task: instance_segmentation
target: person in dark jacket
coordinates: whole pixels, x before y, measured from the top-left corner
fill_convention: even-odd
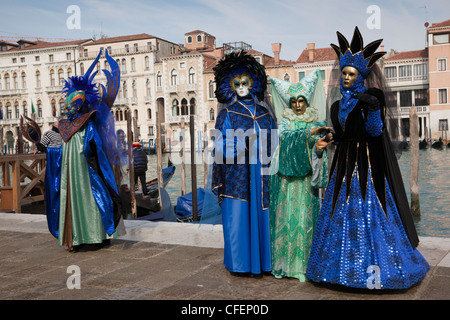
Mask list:
[[[137,180],[139,177],[141,183],[142,189],[144,195],[148,195],[149,194],[148,190],[146,186],[146,174],[148,161],[147,156],[142,149],[142,145],[139,143],[133,143],[133,148],[134,170],[134,179],[136,184],[137,184]]]

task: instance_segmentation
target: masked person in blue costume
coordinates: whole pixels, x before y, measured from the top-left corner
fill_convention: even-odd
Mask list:
[[[261,277],[264,272],[271,272],[268,175],[272,146],[272,130],[277,128],[270,105],[264,102],[267,85],[267,78],[264,67],[244,51],[229,53],[215,67],[216,96],[220,104],[215,126],[216,131],[212,180],[212,189],[217,196],[221,206],[224,241],[224,265],[233,275]]]
[[[320,188],[325,188],[328,180],[328,157],[326,147],[332,141],[323,133],[332,128],[326,128],[326,100],[320,70],[316,69],[297,83],[293,84],[282,79],[270,78],[270,92],[272,96],[272,104],[277,115],[280,141],[271,163],[269,186],[270,190],[270,215],[272,254],[272,273],[276,278],[289,277],[297,278],[301,283],[306,281],[305,275],[315,227],[320,208]]]
[[[119,164],[119,154],[116,150],[114,122],[110,109],[115,99],[120,82],[120,73],[116,62],[110,57],[106,51],[105,56],[111,68],[111,72],[104,70],[107,80],[107,88],[102,86],[102,95],[93,80],[97,72],[91,74],[100,57],[101,51],[85,75],[70,77],[65,83],[63,92],[66,96],[65,107],[67,118],[59,121],[59,129],[64,144],[59,148],[47,148],[46,189],[47,215],[50,232],[58,239],[59,245],[66,245],[70,251],[76,251],[80,249],[98,249],[112,238],[124,233],[122,218],[123,212],[113,169],[114,164]]]
[[[313,281],[336,284],[355,288],[398,289],[408,288],[424,279],[430,266],[416,248],[419,240],[415,228],[397,161],[387,129],[387,111],[384,92],[377,87],[365,87],[365,80],[370,84],[371,69],[376,67],[375,62],[383,56],[386,52],[375,52],[383,40],[376,40],[364,47],[362,36],[356,26],[351,44],[338,32],[339,46],[331,44],[338,57],[341,71],[340,86],[342,98],[331,105],[330,115],[334,130],[334,139],[337,145],[330,171],[330,179],[323,202],[315,232],[307,270],[307,277]]]

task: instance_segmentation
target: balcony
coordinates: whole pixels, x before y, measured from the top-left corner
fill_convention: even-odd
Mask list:
[[[25,94],[27,93],[27,89],[3,89],[5,90],[0,90],[0,95],[3,96],[11,96]]]
[[[410,113],[411,106],[402,106],[398,108],[400,109],[400,115],[409,115]],[[429,106],[416,106],[417,113],[420,114],[429,113]]]
[[[166,118],[166,122],[172,124],[174,124],[181,123],[181,119],[184,118],[185,123],[188,123],[190,120],[190,115],[181,115],[179,116],[170,116]],[[194,115],[194,121],[197,121],[198,119],[198,115]],[[187,130],[190,128],[186,127]]]
[[[169,93],[177,93],[178,91],[178,85],[170,85],[168,89],[169,91]]]
[[[144,101],[147,105],[147,103],[151,103],[151,101],[152,97],[150,96],[144,96]]]
[[[61,92],[63,88],[63,86],[47,86],[45,90],[48,92]]]
[[[190,83],[186,85],[186,91],[189,92],[194,92],[196,89],[196,84],[194,83]]]

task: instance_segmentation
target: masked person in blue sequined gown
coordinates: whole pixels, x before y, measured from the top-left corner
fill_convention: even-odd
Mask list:
[[[219,103],[223,104],[219,110],[215,126],[217,136],[213,153],[212,189],[217,196],[221,206],[224,242],[224,266],[234,275],[252,275],[257,277],[271,270],[269,216],[268,170],[270,164],[271,150],[271,131],[276,128],[276,123],[271,115],[270,106],[264,102],[265,93],[267,86],[267,78],[264,67],[244,51],[236,53],[230,53],[223,58],[214,69],[217,88],[215,92]]]
[[[103,88],[102,95],[93,80],[97,72],[91,74],[100,57],[100,53],[84,76],[72,76],[64,84],[63,92],[66,96],[65,107],[67,118],[59,121],[60,133],[64,144],[59,148],[47,148],[46,189],[47,217],[50,231],[58,240],[59,245],[66,245],[70,251],[76,251],[83,248],[92,249],[98,249],[110,239],[125,233],[122,220],[123,208],[118,192],[113,165],[119,162],[115,146],[114,120],[111,114],[110,109],[115,99],[120,82],[120,74],[118,64],[106,53],[106,57],[112,71],[103,70],[107,78],[107,88]]]
[[[410,211],[399,167],[386,126],[386,105],[383,91],[373,87],[365,88],[365,83],[376,61],[383,56],[386,52],[375,52],[383,40],[377,40],[364,47],[362,37],[359,31],[356,27],[351,44],[338,31],[339,46],[331,44],[338,56],[341,72],[340,86],[342,98],[331,105],[330,115],[334,130],[334,139],[337,145],[330,171],[331,178],[328,184],[315,232],[306,276],[313,281],[336,284],[357,288],[382,289],[403,289],[408,288],[424,279],[429,269],[429,265],[417,249],[418,238]]]
[[[276,278],[289,277],[297,278],[301,282],[307,281],[305,275],[315,227],[320,207],[319,188],[325,188],[328,178],[328,159],[326,147],[331,142],[322,134],[325,128],[326,100],[320,70],[315,70],[295,84],[279,79],[271,78],[270,90],[272,97],[272,103],[277,115],[280,142],[271,163],[269,186],[270,192],[270,215],[272,258],[272,273]],[[278,117],[277,109],[281,109],[281,116]]]

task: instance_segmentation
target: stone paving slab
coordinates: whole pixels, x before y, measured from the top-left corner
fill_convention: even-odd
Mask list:
[[[380,291],[376,290],[356,290],[339,286],[319,285],[311,282],[301,283],[295,279],[277,279],[270,275],[264,275],[262,279],[234,277],[223,267],[223,245],[219,239],[222,235],[220,228],[199,230],[198,226],[178,223],[160,223],[136,221],[125,221],[128,230],[127,237],[112,240],[111,245],[100,250],[72,253],[57,245],[57,240],[48,232],[45,220],[32,215],[0,213],[0,300],[136,300],[179,301],[174,306],[181,308],[193,303],[218,304],[222,301],[240,301],[249,302],[282,301],[290,306],[289,301],[304,300],[310,301],[359,300],[385,301],[390,300],[448,300],[450,296],[450,239],[423,237],[418,248],[430,264],[431,270],[421,283],[407,290]],[[74,284],[73,273],[67,271],[70,266],[78,266],[80,274],[80,289],[69,289],[68,284]],[[136,235],[138,240],[133,239],[132,234]]]

